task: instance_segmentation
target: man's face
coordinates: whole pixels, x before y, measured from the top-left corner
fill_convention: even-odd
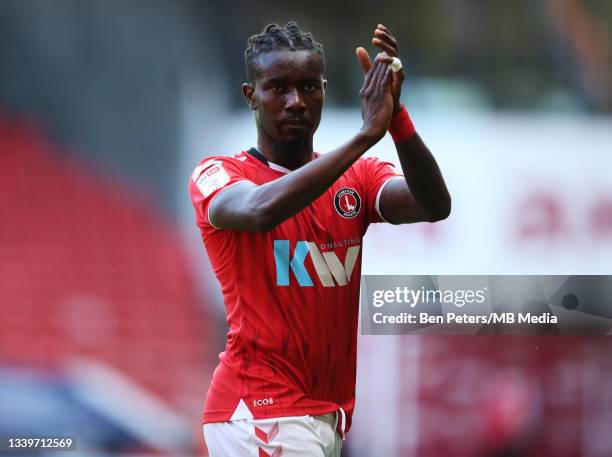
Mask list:
[[[257,61],[257,78],[254,84],[243,84],[243,91],[251,108],[255,110],[258,129],[275,143],[286,144],[311,140],[320,122],[326,82],[323,78],[323,60],[318,53],[304,50],[298,51],[276,51],[262,54]]]

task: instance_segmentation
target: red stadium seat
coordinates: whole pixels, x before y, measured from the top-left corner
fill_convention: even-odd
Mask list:
[[[185,406],[185,398],[191,398],[191,412],[198,412],[212,367],[207,361],[214,362],[208,342],[215,341],[207,312],[196,295],[177,230],[168,224],[149,203],[130,186],[100,177],[93,169],[68,158],[69,154],[50,142],[36,125],[0,118],[0,180],[7,191],[0,192],[0,253],[0,361],[59,365],[73,357],[90,357],[114,367],[144,387],[177,406]]]

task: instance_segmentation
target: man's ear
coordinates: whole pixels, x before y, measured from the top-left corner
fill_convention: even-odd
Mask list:
[[[323,79],[323,91],[327,90],[326,89],[327,84],[327,80],[325,79]]]
[[[253,97],[254,89],[253,85],[250,83],[243,83],[242,85],[242,89],[243,95],[245,98],[250,109],[252,110],[256,110],[256,105],[255,101]]]

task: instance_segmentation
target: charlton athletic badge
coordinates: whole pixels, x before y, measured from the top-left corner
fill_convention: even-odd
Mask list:
[[[337,212],[344,218],[352,218],[358,215],[361,207],[361,199],[358,193],[354,189],[348,188],[342,188],[335,194],[334,201],[334,205]]]

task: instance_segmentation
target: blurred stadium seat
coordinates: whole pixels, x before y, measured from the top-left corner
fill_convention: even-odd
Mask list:
[[[0,178],[6,191],[0,192],[0,310],[0,365],[63,369],[75,360],[89,359],[124,376],[153,398],[185,418],[187,425],[194,429],[193,441],[182,445],[198,447],[201,441],[199,422],[203,396],[210,378],[210,345],[215,339],[211,322],[196,295],[181,243],[175,228],[164,220],[136,190],[121,182],[102,178],[100,173],[70,158],[68,154],[47,138],[37,124],[0,117]]]

